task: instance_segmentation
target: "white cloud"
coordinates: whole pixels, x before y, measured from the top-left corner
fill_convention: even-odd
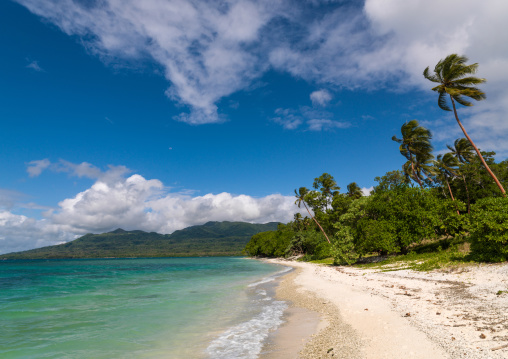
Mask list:
[[[302,127],[301,125],[305,124],[306,126],[305,130],[314,131],[319,131],[347,128],[352,125],[348,122],[343,122],[332,120],[333,116],[331,112],[316,110],[310,107],[302,106],[298,110],[292,109],[284,109],[280,108],[275,111],[276,117],[272,118],[272,121],[281,125],[286,129],[291,130],[295,130]]]
[[[31,61],[26,67],[38,72],[44,72],[44,71],[40,66],[37,61]]]
[[[48,168],[51,164],[51,162],[47,159],[44,159],[40,160],[35,160],[28,163],[27,164],[27,171],[30,177],[35,177],[39,176],[42,172],[44,170]]]
[[[60,159],[57,163],[51,163],[48,158],[41,160],[35,160],[27,163],[27,171],[30,177],[36,177],[40,175],[42,171],[48,169],[54,172],[64,172],[76,177],[82,178],[83,177],[95,180],[99,179],[104,182],[113,182],[117,180],[132,171],[124,166],[117,166],[109,165],[107,170],[103,171],[95,166],[87,162],[83,162],[79,164],[75,164],[65,160]]]
[[[328,119],[312,119],[307,121],[308,127],[310,131],[316,131],[329,130],[339,128],[347,128],[351,126],[349,123],[330,120]]]
[[[148,180],[138,174],[124,177],[129,170],[121,166],[110,166],[109,170],[102,172],[92,165],[87,163],[77,165],[64,161],[60,161],[72,170],[71,175],[82,175],[98,177],[90,188],[60,202],[57,208],[43,212],[44,219],[38,220],[13,213],[13,210],[0,210],[0,253],[23,250],[65,242],[87,233],[101,233],[121,227],[127,230],[138,229],[163,233],[171,233],[176,230],[210,221],[243,221],[255,223],[264,223],[272,221],[289,222],[298,210],[293,197],[274,194],[259,198],[246,195],[234,195],[229,193],[209,194],[194,197],[190,191],[171,192],[157,179]],[[14,199],[6,193],[6,201],[10,203]],[[28,206],[17,204],[18,208]],[[31,203],[30,208],[38,208]],[[118,169],[124,169],[119,175]]]
[[[314,106],[315,105],[325,106],[331,101],[332,97],[332,96],[327,90],[323,89],[321,90],[315,91],[310,94],[310,98]]]
[[[372,186],[368,188],[365,187],[361,188],[361,190],[364,196],[370,196],[370,193],[373,191],[374,187]]]
[[[275,110],[276,117],[272,117],[272,121],[281,125],[288,130],[294,130],[298,128],[303,122],[302,117],[295,113],[295,111],[291,109],[285,109],[279,108]]]
[[[47,220],[37,220],[21,215],[17,215],[7,211],[0,211],[0,254],[13,252],[62,243],[74,239],[75,235],[73,233],[62,230],[60,226],[49,223]]]
[[[14,191],[0,188],[0,209],[7,209],[13,207],[16,202],[17,202],[24,197],[26,196],[21,193],[16,191]]]
[[[48,19],[69,35],[78,35],[90,51],[100,56],[107,62],[112,59],[120,59],[124,61],[134,61],[148,57],[154,59],[162,68],[171,85],[166,94],[174,100],[190,107],[192,111],[176,116],[177,120],[197,124],[221,121],[215,103],[220,99],[242,89],[263,72],[266,66],[256,52],[248,49],[257,47],[261,30],[277,12],[277,5],[267,1],[251,1],[245,0],[218,2],[173,0],[164,1],[154,0],[109,0],[84,4],[69,0],[50,0],[42,2],[37,0],[19,0],[20,3],[36,14]]]
[[[503,122],[508,106],[508,90],[505,85],[508,75],[508,47],[499,45],[508,43],[508,31],[503,31],[508,13],[508,2],[504,0],[486,0],[480,3],[475,0],[366,0],[363,4],[359,2],[328,2],[324,7],[317,3],[286,1],[282,2],[238,0],[215,1],[155,0],[108,0],[83,3],[70,0],[17,0],[24,6],[58,26],[68,35],[77,35],[88,49],[106,62],[131,64],[141,60],[154,59],[160,66],[170,84],[167,94],[175,101],[189,107],[190,111],[178,115],[174,119],[194,124],[224,121],[217,106],[220,99],[247,88],[266,71],[272,68],[319,85],[338,88],[404,91],[430,90],[431,85],[422,76],[423,69],[454,52],[468,55],[472,62],[480,62],[480,74],[490,81],[483,87],[489,98],[476,106],[475,110],[461,111],[462,119],[482,148],[492,148],[508,153],[508,141],[502,141],[508,134]],[[299,128],[302,120],[279,117],[277,121],[287,128]],[[314,94],[314,104],[326,104],[326,98]],[[489,137],[489,132],[499,136]]]
[[[384,63],[381,52],[374,52],[365,58],[370,61],[376,59],[378,64],[387,68],[397,69],[406,74],[407,83],[430,92],[432,84],[423,78],[422,72],[428,65],[432,69],[438,61],[451,53],[466,54],[469,58],[471,63],[478,62],[480,66],[478,76],[487,78],[487,84],[481,86],[488,96],[487,100],[475,103],[472,109],[459,108],[459,115],[466,129],[473,139],[483,150],[495,150],[504,156],[508,155],[508,142],[504,140],[508,134],[508,127],[503,115],[508,111],[508,91],[505,85],[508,76],[505,69],[508,64],[508,48],[499,44],[508,42],[508,32],[498,30],[505,27],[505,20],[508,15],[508,3],[503,0],[488,0],[481,4],[472,0],[452,0],[444,2],[418,0],[407,2],[395,1],[367,0],[365,4],[365,13],[372,24],[372,28],[379,34],[386,34],[387,39],[383,46],[384,51],[393,53],[398,55]],[[429,123],[429,128],[444,141],[451,143],[456,137],[463,137],[451,113],[443,112],[444,123],[440,121]],[[437,94],[434,104],[437,108]],[[442,134],[451,133],[448,137]],[[434,11],[439,6],[439,11]]]

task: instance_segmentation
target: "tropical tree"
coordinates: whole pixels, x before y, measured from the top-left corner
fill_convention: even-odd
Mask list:
[[[474,148],[471,143],[464,138],[459,138],[454,141],[454,146],[447,145],[448,149],[452,152],[449,152],[463,165],[467,163],[471,162],[474,157],[474,153],[473,152]],[[467,210],[470,214],[470,200],[469,189],[467,185],[467,181],[466,181],[464,172],[460,168],[458,172],[460,174],[463,180],[466,192],[467,198]]]
[[[317,197],[318,201],[320,202],[319,209],[325,211],[330,208],[334,197],[339,194],[340,188],[337,184],[333,176],[327,173],[323,173],[321,176],[314,179],[313,187],[318,191],[320,191],[319,195],[312,197]]]
[[[447,144],[447,147],[451,152],[456,159],[461,163],[467,163],[471,161],[474,156],[474,148],[469,141],[464,138],[459,138],[454,141],[453,147]]]
[[[494,180],[504,196],[506,196],[505,190],[495,175],[488,166],[477,147],[467,133],[458,116],[456,108],[455,101],[464,106],[473,106],[466,98],[470,98],[478,101],[483,100],[487,97],[484,92],[474,86],[487,82],[486,79],[472,76],[477,72],[478,64],[476,63],[470,65],[466,65],[468,58],[465,56],[460,56],[456,54],[451,54],[443,60],[440,60],[434,69],[434,73],[431,74],[428,67],[424,70],[423,74],[426,79],[438,84],[432,90],[438,92],[438,104],[441,109],[448,111],[452,110],[448,105],[448,96],[452,105],[455,118],[462,131],[475,150],[489,174]]]
[[[454,157],[452,153],[447,153],[444,155],[438,155],[436,161],[434,161],[435,170],[435,174],[442,183],[445,182],[448,188],[452,201],[455,201],[452,190],[449,183],[448,179],[452,178],[457,176],[459,161]],[[460,214],[458,208],[457,210],[457,214]]]
[[[387,172],[384,176],[378,177],[380,176],[374,178],[375,181],[378,182],[378,185],[374,187],[373,192],[374,193],[382,192],[409,185],[410,181],[404,173],[399,170],[394,170],[396,171],[391,171]]]
[[[356,183],[357,182],[353,182],[347,185],[347,196],[355,199],[359,198],[363,196],[363,193],[361,189]]]
[[[331,243],[327,235],[320,224],[319,223],[311,213],[306,204],[305,199],[307,195],[309,192],[307,188],[305,187],[300,187],[298,191],[295,188],[295,194],[297,199],[295,202],[298,206],[300,209],[302,202],[310,216],[315,222],[318,226],[329,243]]]
[[[432,172],[431,162],[433,158],[432,152],[433,148],[430,142],[432,136],[430,131],[422,126],[420,126],[417,120],[412,120],[402,125],[401,130],[402,138],[400,139],[395,136],[392,137],[392,140],[400,144],[399,148],[400,152],[408,161],[403,167],[404,172],[411,178],[413,179],[423,188],[422,180],[424,175],[428,177]]]

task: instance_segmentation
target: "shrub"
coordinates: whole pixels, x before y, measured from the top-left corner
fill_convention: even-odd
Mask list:
[[[285,257],[300,254],[314,255],[319,250],[323,251],[322,245],[325,241],[327,243],[324,237],[321,233],[316,231],[311,230],[309,231],[304,231],[298,232],[292,237],[291,241],[287,247],[285,251]]]
[[[470,227],[471,253],[472,257],[476,260],[490,262],[499,262],[508,260],[508,198],[485,198],[477,201],[471,208],[471,223]]]
[[[331,254],[334,260],[334,265],[348,265],[356,262],[359,256],[355,249],[354,239],[351,233],[351,227],[347,226],[342,226],[336,233],[334,237],[333,244],[331,251]]]

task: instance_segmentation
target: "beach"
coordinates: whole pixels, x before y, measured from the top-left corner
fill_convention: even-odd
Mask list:
[[[410,270],[385,271],[344,267],[338,267],[275,259],[268,262],[294,267],[295,271],[283,277],[277,289],[277,299],[289,301],[291,304],[285,316],[285,323],[273,334],[261,354],[262,359],[307,358],[434,358],[508,358],[508,264],[486,264],[460,267],[452,270],[440,270],[429,272],[418,272]]]

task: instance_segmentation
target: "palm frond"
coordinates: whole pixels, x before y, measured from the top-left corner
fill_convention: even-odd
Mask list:
[[[456,101],[460,104],[464,106],[472,106],[474,105],[470,102],[464,99],[464,97],[459,93],[455,94],[457,95],[452,95],[453,99]]]
[[[441,92],[439,93],[438,102],[438,106],[442,109],[446,111],[451,111],[451,108],[448,106],[446,92]]]
[[[479,78],[471,76],[467,77],[455,80],[454,83],[459,85],[468,86],[477,85],[483,83],[485,83],[487,80],[483,78]]]

